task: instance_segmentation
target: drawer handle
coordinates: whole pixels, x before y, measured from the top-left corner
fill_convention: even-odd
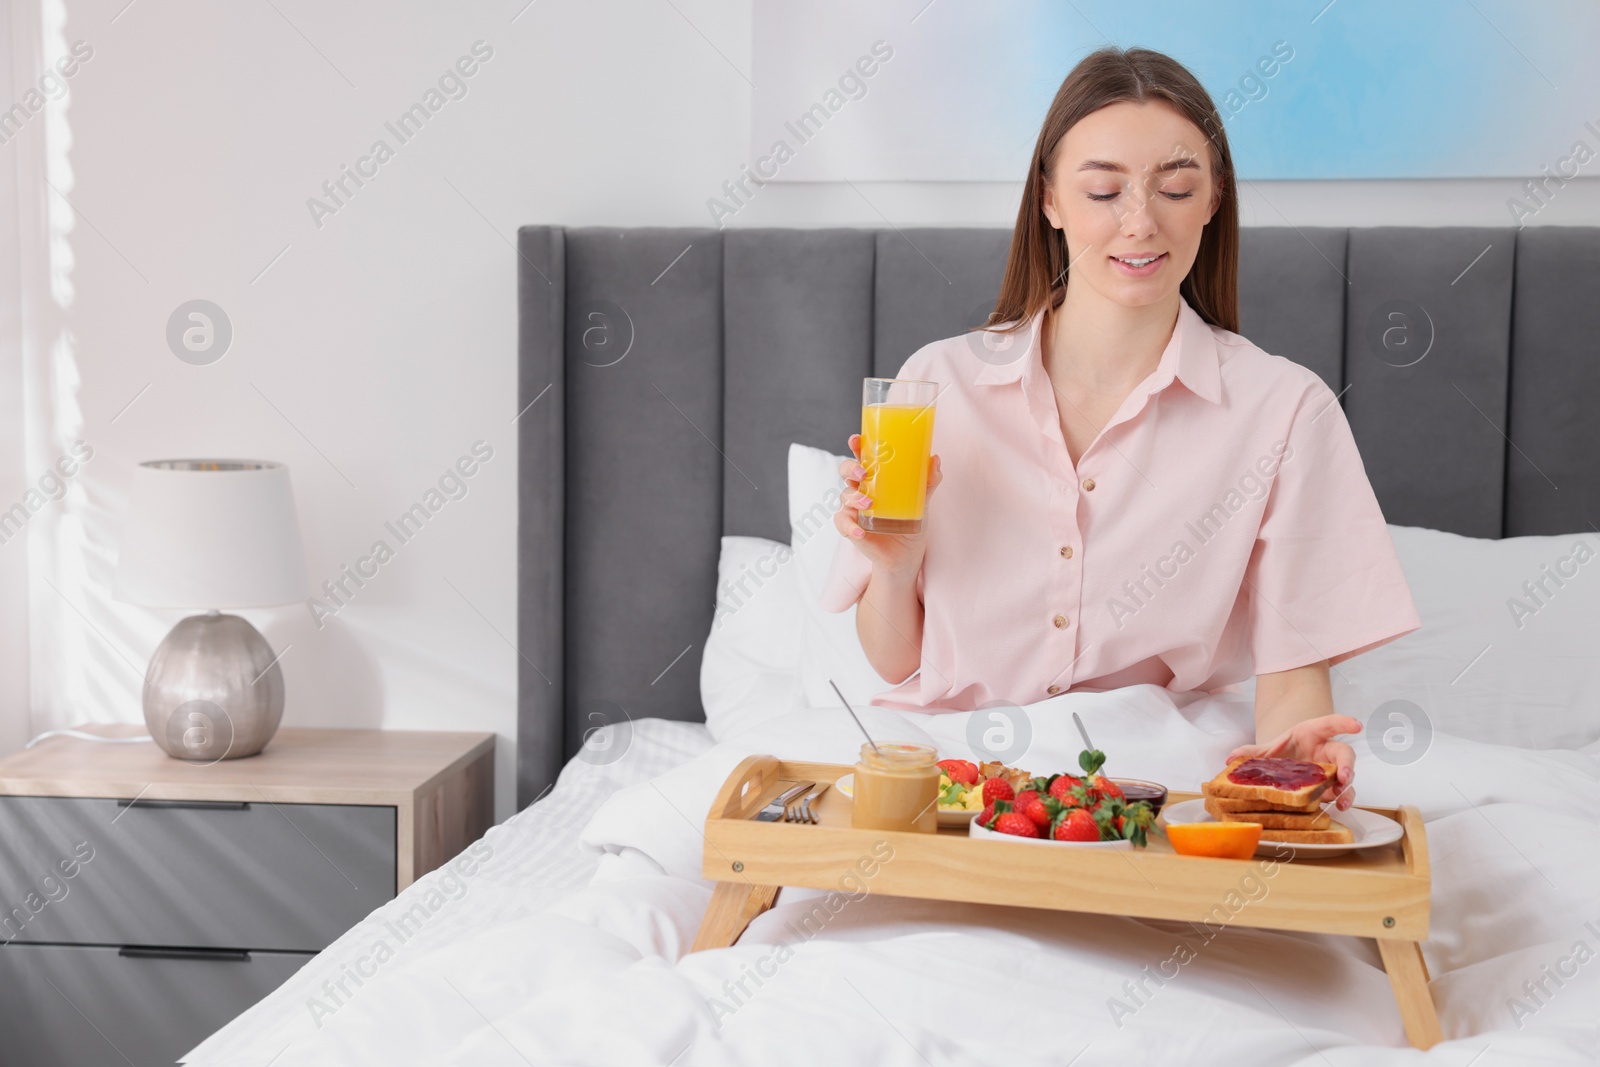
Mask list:
[[[116,802],[119,808],[143,807],[157,809],[181,809],[243,811],[249,810],[249,802],[186,800],[141,800],[137,798],[132,800],[120,799]]]
[[[240,950],[201,948],[163,947],[121,946],[118,953],[121,958],[142,959],[189,960],[224,962],[249,962],[250,956],[248,951]]]

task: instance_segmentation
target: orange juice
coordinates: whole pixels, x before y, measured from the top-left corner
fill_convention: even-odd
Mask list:
[[[860,481],[860,491],[874,502],[860,514],[861,528],[886,533],[921,533],[925,507],[934,415],[933,404],[869,403],[862,407],[861,461],[867,475]]]

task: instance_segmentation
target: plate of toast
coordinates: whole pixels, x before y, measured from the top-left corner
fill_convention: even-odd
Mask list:
[[[1277,758],[1236,759],[1202,786],[1202,798],[1169,806],[1163,816],[1169,824],[1219,821],[1257,823],[1263,827],[1256,854],[1284,858],[1286,848],[1298,855],[1321,858],[1394,843],[1404,835],[1400,824],[1387,816],[1354,807],[1340,813],[1333,804],[1334,764]]]

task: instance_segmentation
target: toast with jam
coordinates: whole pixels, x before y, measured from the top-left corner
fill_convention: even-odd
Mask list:
[[[1320,800],[1332,784],[1336,770],[1333,764],[1281,758],[1249,758],[1230,761],[1225,769],[1204,785],[1203,792],[1208,796],[1239,800],[1248,800],[1303,808]]]
[[[1202,786],[1205,808],[1212,817],[1222,822],[1251,822],[1263,826],[1260,840],[1296,844],[1351,844],[1354,838],[1350,828],[1335,820],[1322,808],[1321,801],[1327,799],[1337,771],[1334,764],[1277,758],[1256,758],[1231,760],[1226,769]]]

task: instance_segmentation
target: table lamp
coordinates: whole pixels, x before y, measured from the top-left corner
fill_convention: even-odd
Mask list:
[[[178,621],[156,650],[149,663],[142,695],[144,717],[153,740],[175,759],[210,761],[254,755],[263,749],[280,724],[285,694],[283,675],[271,645],[249,621],[220,610],[295,603],[308,595],[308,580],[287,466],[265,461],[180,459],[143,462],[135,469],[112,593],[116,600],[152,607],[207,609]]]

